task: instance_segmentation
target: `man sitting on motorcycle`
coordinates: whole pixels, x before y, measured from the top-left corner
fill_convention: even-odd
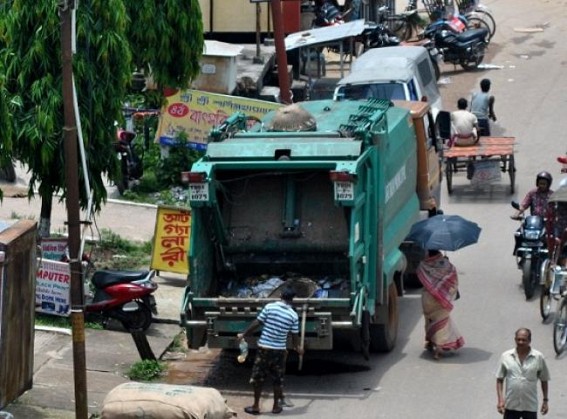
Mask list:
[[[516,219],[523,215],[526,209],[530,208],[530,215],[538,215],[545,218],[547,214],[548,201],[553,192],[550,188],[553,180],[551,174],[545,171],[539,172],[536,177],[536,188],[531,189],[526,195],[523,201],[521,202],[520,207],[517,212],[512,218]]]
[[[540,216],[545,219],[548,217],[548,202],[553,192],[550,188],[553,179],[550,173],[545,171],[542,171],[536,175],[536,188],[531,189],[526,195],[521,203],[517,212],[510,218],[515,219],[520,219],[527,208],[530,208],[530,214]],[[515,245],[513,254],[515,255],[517,250],[520,246],[520,234],[515,234]]]

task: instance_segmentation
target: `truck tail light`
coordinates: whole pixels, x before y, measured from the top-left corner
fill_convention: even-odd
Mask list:
[[[347,172],[332,171],[329,173],[330,179],[331,181],[336,182],[354,182],[356,179],[355,175],[352,174]]]
[[[204,172],[181,172],[181,179],[182,183],[186,184],[191,183],[205,183],[206,181],[206,173]]]

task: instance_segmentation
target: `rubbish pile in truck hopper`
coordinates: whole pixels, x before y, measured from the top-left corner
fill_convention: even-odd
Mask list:
[[[243,281],[230,280],[220,294],[224,297],[243,298],[280,298],[282,292],[285,288],[289,287],[295,290],[296,294],[296,298],[347,298],[349,295],[349,285],[347,280],[342,278],[332,278],[327,276],[318,278],[309,278],[300,276],[293,274],[288,274],[282,277],[266,275],[248,277]]]

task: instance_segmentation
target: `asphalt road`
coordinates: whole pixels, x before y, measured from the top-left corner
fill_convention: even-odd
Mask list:
[[[297,373],[297,359],[290,357],[285,393],[295,407],[284,410],[285,417],[320,418],[342,418],[349,417],[431,419],[482,419],[497,417],[494,373],[500,353],[514,345],[513,336],[515,329],[525,326],[533,330],[533,345],[547,355],[552,377],[548,418],[567,418],[566,360],[554,356],[551,324],[543,324],[539,316],[538,299],[526,302],[520,284],[520,273],[511,254],[516,223],[508,218],[513,211],[509,204],[511,199],[520,199],[533,186],[536,172],[546,169],[560,179],[560,168],[554,156],[565,152],[565,89],[567,85],[565,33],[567,26],[566,0],[485,0],[485,4],[492,9],[498,25],[486,62],[503,68],[466,73],[451,66],[444,66],[442,92],[446,109],[453,110],[458,97],[468,97],[484,76],[491,78],[498,123],[492,128],[495,134],[516,137],[516,195],[510,195],[508,181],[480,189],[471,188],[463,175],[454,179],[455,191],[450,197],[443,187],[442,206],[447,214],[459,214],[480,224],[483,230],[478,244],[448,255],[459,270],[461,296],[452,316],[465,339],[465,346],[455,355],[435,362],[423,348],[424,331],[419,290],[410,291],[400,300],[401,314],[397,347],[389,354],[375,355],[367,362],[358,354],[340,350],[306,354],[302,371]],[[223,354],[207,383],[222,391],[228,402],[243,417],[242,407],[250,403],[253,396],[247,383],[251,368],[248,364],[238,365],[228,354]],[[152,233],[156,214],[150,209],[129,209],[123,212],[108,205],[98,218],[100,227],[113,229],[125,237],[148,240]],[[23,210],[23,204],[12,210],[6,198],[0,207],[0,218],[11,218],[12,211],[21,216],[39,214],[39,210]],[[263,401],[263,410],[272,410],[270,397],[267,392]],[[54,225],[63,225],[64,211],[55,220]],[[543,32],[526,32],[521,29],[543,27]]]
[[[448,255],[459,270],[461,295],[452,316],[465,339],[465,346],[456,354],[435,362],[423,349],[424,325],[421,313],[420,291],[412,291],[401,299],[400,331],[397,347],[390,354],[374,355],[368,363],[359,355],[340,351],[306,354],[303,371],[298,374],[293,356],[288,366],[286,393],[295,406],[285,411],[286,417],[318,418],[343,418],[348,417],[432,419],[484,419],[499,416],[496,410],[495,371],[500,353],[514,346],[513,336],[517,327],[529,327],[533,333],[533,345],[547,355],[552,377],[548,418],[567,418],[566,359],[555,359],[552,342],[552,324],[542,324],[537,298],[526,302],[520,283],[520,273],[511,254],[516,223],[508,217],[514,212],[509,203],[513,199],[521,199],[534,184],[536,172],[547,168],[557,179],[561,177],[559,164],[555,162],[555,156],[565,152],[565,88],[567,84],[565,34],[567,26],[566,1],[486,0],[485,4],[492,9],[498,25],[486,62],[503,68],[469,73],[445,65],[442,76],[448,83],[441,88],[446,110],[454,110],[458,97],[469,97],[482,78],[490,77],[496,101],[495,109],[498,119],[493,134],[516,137],[516,195],[510,195],[508,180],[480,189],[471,188],[463,173],[454,179],[455,192],[449,197],[443,187],[442,207],[447,214],[459,214],[480,224],[483,229],[479,243]],[[251,401],[251,395],[247,380],[250,369],[246,367],[233,367],[213,382],[235,407],[241,406],[246,397]],[[264,411],[271,409],[270,397],[267,392],[263,402]],[[528,32],[523,29],[543,27],[543,32]]]

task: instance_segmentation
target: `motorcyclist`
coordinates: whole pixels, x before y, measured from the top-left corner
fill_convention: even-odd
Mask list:
[[[545,218],[546,216],[548,205],[548,201],[553,192],[550,187],[553,179],[551,174],[545,170],[536,175],[536,188],[534,188],[528,192],[520,205],[520,207],[516,213],[510,218],[517,219],[522,216],[526,209],[530,208],[530,215],[538,215]]]
[[[542,171],[537,174],[536,179],[536,188],[531,189],[526,195],[515,214],[510,217],[513,219],[521,219],[526,209],[530,208],[530,214],[540,216],[545,219],[548,214],[548,201],[554,191],[550,188],[553,180],[552,175],[546,171]],[[519,234],[515,234],[515,245],[513,253],[515,255],[517,250],[520,246],[521,239]]]

